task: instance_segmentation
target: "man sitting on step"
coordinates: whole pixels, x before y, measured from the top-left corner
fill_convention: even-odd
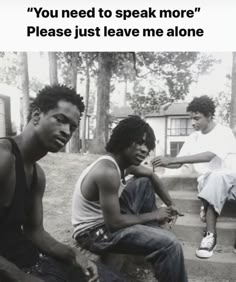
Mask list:
[[[43,225],[43,208],[42,199],[45,191],[46,181],[44,172],[37,162],[49,152],[58,152],[69,140],[79,123],[84,107],[82,99],[74,90],[63,85],[44,86],[32,103],[28,124],[20,134],[11,138],[1,138],[0,143],[0,254],[0,281],[44,282],[79,281],[77,282],[88,281],[89,275],[93,281],[97,281],[97,267],[80,253],[77,248],[66,245],[57,241],[46,232]]]
[[[150,169],[140,165],[155,146],[155,137],[152,128],[141,118],[134,116],[123,120],[115,127],[106,148],[107,154],[101,157],[89,166],[81,175],[78,181],[74,192],[72,206],[72,222],[74,226],[73,236],[81,247],[102,255],[107,252],[122,253],[144,256],[153,265],[156,278],[161,282],[183,282],[187,281],[181,244],[171,232],[160,227],[161,224],[169,221],[178,214],[168,193],[163,187],[157,175]],[[157,208],[156,204],[155,193],[163,200],[167,207]],[[135,176],[125,184],[124,174],[131,174]]]
[[[230,128],[217,124],[213,119],[215,111],[215,105],[212,99],[205,95],[200,97],[196,98],[188,105],[187,110],[190,114],[192,121],[192,125],[195,130],[188,138],[184,144],[178,156],[174,158],[158,156],[153,159],[152,163],[154,167],[162,166],[168,168],[176,168],[186,164],[193,164],[195,170],[199,173],[198,182],[198,196],[202,201],[203,205],[201,208],[200,216],[202,221],[206,222],[206,231],[198,249],[196,251],[196,255],[201,258],[210,258],[213,254],[213,250],[216,245],[216,225],[217,219],[221,212],[224,205],[227,200],[236,200],[236,167],[230,163],[230,159],[236,153],[236,140]]]

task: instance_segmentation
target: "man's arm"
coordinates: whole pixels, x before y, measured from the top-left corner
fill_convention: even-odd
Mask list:
[[[140,166],[131,166],[127,169],[127,173],[131,174],[138,177],[148,177],[150,180],[153,186],[155,192],[160,198],[167,206],[173,206],[174,204],[169,194],[167,189],[164,187],[162,182],[158,176],[149,168],[142,165],[138,165]]]
[[[42,282],[44,281],[36,277],[25,273],[14,264],[9,261],[8,260],[1,256],[0,257],[0,281],[13,282]]]
[[[173,158],[174,157],[168,157],[158,156],[156,157],[151,161],[153,166],[155,167],[162,166],[160,167],[173,168],[178,168],[175,166],[180,166],[184,164],[200,163],[209,162],[216,156],[214,153],[210,152],[206,152],[197,154],[194,155],[177,157]]]
[[[32,211],[28,219],[27,223],[24,227],[24,231],[32,242],[45,254],[60,260],[63,260],[73,264],[78,265],[82,268],[85,274],[88,275],[87,268],[90,268],[94,276],[97,276],[95,265],[91,262],[75,248],[61,243],[54,239],[49,233],[44,230],[43,223],[43,209],[42,200],[45,188],[45,176],[43,171],[39,165],[37,165],[37,171],[38,181],[32,201]],[[97,280],[97,278],[91,281]]]
[[[4,208],[4,202],[7,197],[8,199],[7,193],[9,193],[9,187],[7,187],[6,182],[11,175],[11,172],[14,166],[14,159],[11,153],[11,146],[7,141],[3,140],[0,144],[0,156],[1,154],[0,163],[0,218],[2,217],[1,213]],[[32,276],[25,273],[13,263],[8,260],[4,257],[0,255],[0,281],[23,282],[42,282],[42,280],[38,278]],[[1,224],[0,226],[0,233],[1,231]]]
[[[33,195],[31,212],[28,218],[27,217],[27,222],[24,226],[24,231],[33,243],[44,253],[53,257],[66,260],[72,260],[73,256],[73,252],[66,246],[58,242],[45,231],[43,225],[43,209],[42,200],[45,188],[45,176],[40,166],[37,166],[37,185],[34,189],[34,193]]]
[[[109,229],[113,231],[137,224],[143,224],[153,220],[162,221],[167,221],[171,219],[171,208],[160,209],[156,211],[151,212],[138,215],[130,214],[121,214],[118,193],[119,188],[120,184],[120,178],[117,172],[116,168],[108,167],[100,167],[95,179],[97,185],[99,190],[99,197],[104,217],[105,222]],[[104,175],[103,171],[106,171],[106,174]]]

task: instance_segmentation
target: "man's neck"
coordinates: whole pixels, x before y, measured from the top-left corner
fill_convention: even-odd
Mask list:
[[[128,165],[127,163],[122,157],[120,154],[107,153],[108,155],[114,158],[120,169],[122,171],[129,167],[129,163]]]
[[[46,155],[47,153],[40,145],[39,140],[33,134],[29,134],[29,131],[28,133],[26,128],[22,133],[14,138],[14,139],[18,146],[22,156],[23,160],[26,163],[24,164],[32,165]]]
[[[216,124],[213,120],[208,124],[208,126],[200,132],[203,134],[206,134],[210,132],[215,128]]]

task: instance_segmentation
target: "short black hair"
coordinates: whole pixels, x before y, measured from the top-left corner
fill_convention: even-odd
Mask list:
[[[138,116],[131,116],[120,121],[118,125],[113,129],[111,136],[106,146],[106,148],[107,152],[114,153],[119,153],[123,151],[125,149],[129,147],[134,143],[142,143],[144,134],[146,133],[146,141],[145,143],[149,151],[153,150],[155,147],[155,136],[153,130],[147,122],[146,122]]]
[[[58,101],[63,100],[69,102],[70,102],[75,105],[79,109],[80,113],[80,117],[81,117],[83,112],[84,112],[84,108],[83,97],[76,93],[75,89],[68,87],[65,85],[57,84],[53,84],[55,85],[48,85],[46,86],[38,92],[37,96],[32,101],[30,104],[29,114],[28,117],[28,122],[32,118],[32,114],[34,110],[38,108],[39,109],[44,113],[46,113],[50,110],[56,108],[58,105]]]
[[[206,95],[202,95],[204,96],[196,97],[189,103],[189,104],[187,108],[187,112],[192,112],[196,113],[197,112],[202,113],[205,117],[209,117],[210,113],[212,117],[213,117],[215,113],[215,104],[212,98],[211,98]]]

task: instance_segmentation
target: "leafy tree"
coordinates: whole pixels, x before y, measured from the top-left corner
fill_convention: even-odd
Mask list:
[[[56,84],[58,84],[58,79],[57,62],[57,57],[56,52],[48,52],[49,60],[49,71],[50,83],[51,85]]]
[[[57,53],[58,61],[61,73],[64,83],[71,86],[76,89],[77,87],[77,75],[81,75],[81,82],[85,80],[86,81],[85,90],[84,100],[85,106],[85,111],[83,115],[81,124],[82,126],[82,149],[84,153],[86,150],[85,138],[86,130],[86,124],[87,120],[86,118],[89,110],[91,106],[89,103],[90,99],[90,78],[95,72],[94,65],[94,61],[96,57],[96,53],[80,52],[65,52],[63,53]],[[80,129],[77,129],[72,138],[71,145],[71,151],[76,152],[80,151]]]
[[[197,80],[199,74],[206,72],[210,69],[215,61],[210,57],[204,57],[203,59],[201,54],[196,52],[163,52],[159,53],[150,52],[138,53],[135,55],[136,61],[136,65],[135,63],[137,78],[134,84],[133,91],[133,95],[129,94],[127,97],[133,110],[141,116],[153,111],[159,111],[160,106],[168,102],[172,102],[175,100],[183,100],[186,95],[188,94],[191,83]],[[148,78],[149,83],[145,82],[145,78]],[[145,87],[141,86],[145,83]],[[139,91],[141,87],[143,91]]]
[[[233,56],[232,71],[232,80],[231,95],[231,99],[230,116],[230,126],[232,129],[236,137],[236,52],[233,52]]]
[[[28,59],[27,52],[22,52],[20,53],[21,63],[21,76],[22,86],[22,90],[23,96],[22,94],[23,101],[22,105],[23,107],[23,125],[24,127],[27,123],[27,121],[29,110],[29,83],[28,64]]]
[[[231,99],[230,91],[223,91],[218,94],[218,95],[214,100],[216,107],[216,119],[221,123],[227,125],[229,125],[230,121],[230,109],[231,103],[230,99]]]
[[[110,96],[111,82],[113,61],[114,59],[114,53],[110,52],[102,52],[104,53],[99,53],[98,58],[98,67],[97,90],[97,107],[96,124],[96,128],[92,151],[94,153],[100,153],[104,152],[104,148],[108,138],[108,130],[109,118]]]
[[[2,52],[1,54],[0,61],[0,82],[3,83],[14,86],[20,89],[21,88],[20,69],[21,63],[19,54],[15,52],[13,53],[5,52],[7,53]]]

